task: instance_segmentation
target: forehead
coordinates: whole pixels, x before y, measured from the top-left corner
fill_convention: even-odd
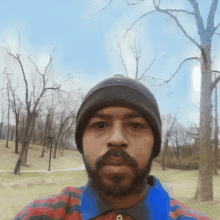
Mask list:
[[[117,106],[109,106],[111,107],[107,107],[97,110],[99,111],[96,111],[92,117],[99,117],[107,115],[111,116],[128,117],[143,117],[143,114],[140,113],[131,108],[127,107]]]

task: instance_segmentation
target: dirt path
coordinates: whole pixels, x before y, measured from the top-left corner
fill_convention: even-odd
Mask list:
[[[69,169],[55,169],[50,171],[46,170],[21,170],[21,173],[26,172],[49,172],[47,173],[51,172],[64,171],[80,170],[85,170],[85,166],[83,165],[77,168]],[[13,172],[13,170],[0,170],[0,172]]]
[[[83,165],[81,166],[76,168],[70,169],[55,169],[50,171],[46,170],[21,170],[21,172],[54,172],[65,171],[80,170],[85,170],[85,166]],[[152,166],[155,167],[160,167],[162,166],[158,163],[154,161],[153,160]],[[13,170],[0,170],[0,174],[2,172],[13,172]]]
[[[152,167],[160,167],[162,166],[158,163],[154,161],[152,163]]]

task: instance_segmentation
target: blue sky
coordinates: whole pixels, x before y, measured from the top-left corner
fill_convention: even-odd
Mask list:
[[[53,64],[60,78],[65,78],[67,73],[71,73],[75,78],[73,86],[75,88],[83,87],[84,92],[100,81],[119,73],[125,74],[124,67],[118,54],[116,30],[120,39],[126,29],[130,27],[135,20],[144,14],[152,10],[152,0],[147,0],[135,6],[127,6],[126,0],[114,1],[106,9],[94,17],[95,14],[108,4],[109,0],[85,0],[81,1],[67,0],[9,0],[7,1],[0,1],[1,5],[0,34],[0,44],[4,46],[8,43],[11,48],[15,47],[17,34],[16,30],[20,30],[21,44],[21,48],[40,60],[43,64],[55,47],[53,54]],[[176,70],[181,62],[186,58],[192,56],[201,56],[196,46],[186,38],[176,25],[172,19],[158,13],[154,13],[138,22],[128,34],[122,46],[124,59],[128,70],[129,76],[133,78],[135,73],[135,64],[132,53],[129,49],[127,42],[133,42],[134,38],[141,39],[145,47],[140,65],[144,69],[151,63],[158,49],[156,60],[147,75],[157,78],[168,79]],[[200,77],[199,61],[190,61],[183,65],[177,76],[168,85],[158,86],[152,86],[163,82],[158,80],[152,80],[148,79],[144,83],[156,96],[162,114],[167,114],[170,112],[178,118],[179,122],[186,126],[193,122],[198,123],[199,119]],[[199,39],[196,29],[194,20],[192,16],[183,14],[178,14],[178,18],[191,37],[199,43]],[[180,8],[192,11],[191,5],[186,0],[163,0],[161,4],[161,8]],[[220,36],[216,34],[213,39],[213,53],[215,66],[220,70],[219,58],[220,54],[219,48]],[[199,5],[205,26],[211,0],[200,0]],[[220,5],[216,13],[216,17],[215,26],[220,22]]]

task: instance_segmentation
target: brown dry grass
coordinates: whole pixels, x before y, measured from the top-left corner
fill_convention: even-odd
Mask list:
[[[87,181],[87,176],[85,171],[50,172],[43,173],[23,172],[25,170],[47,170],[48,166],[49,152],[46,153],[44,158],[40,158],[41,152],[41,146],[31,146],[29,150],[28,163],[29,167],[22,166],[22,170],[21,171],[22,175],[14,176],[12,172],[0,173],[0,207],[1,219],[6,220],[10,219],[25,205],[32,200],[39,197],[59,193],[65,186],[79,186],[84,185]],[[214,220],[220,220],[220,176],[213,176],[214,200],[215,201],[202,203],[194,200],[192,198],[195,192],[198,175],[198,171],[184,171],[171,169],[167,168],[164,172],[158,163],[154,162],[153,163],[151,174],[157,176],[161,182],[169,183],[173,188],[173,196],[188,206],[194,209],[199,210],[205,213]],[[57,159],[52,159],[51,169],[69,169],[82,166],[83,162],[82,157],[79,152],[65,151],[63,156],[57,155]],[[14,153],[14,143],[10,141],[10,150],[3,147],[5,141],[0,141],[0,169],[9,170],[13,170],[18,158],[18,155]]]
[[[44,157],[40,157],[41,155],[42,147],[40,146],[34,145],[30,145],[29,147],[27,163],[28,166],[22,166],[20,171],[25,170],[48,170],[49,162],[49,153],[50,151],[45,152],[45,153]],[[60,154],[58,150],[56,159],[52,158],[51,161],[51,170],[56,169],[69,169],[81,166],[83,164],[82,155],[75,151],[65,151],[63,156],[60,156]],[[0,170],[14,170],[14,168],[18,159],[18,154],[13,153],[15,152],[14,142],[9,142],[9,146],[10,148],[8,149],[4,147],[6,141],[0,140]],[[19,145],[19,153],[20,151],[21,145],[20,147]],[[77,154],[77,157],[73,156]],[[52,152],[52,157],[53,155],[53,150]]]

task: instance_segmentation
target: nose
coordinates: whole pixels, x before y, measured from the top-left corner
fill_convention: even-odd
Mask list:
[[[112,131],[110,132],[110,136],[107,144],[109,148],[110,147],[126,147],[128,145],[128,141],[123,131],[123,126],[119,123],[115,123],[113,127],[112,126]]]

